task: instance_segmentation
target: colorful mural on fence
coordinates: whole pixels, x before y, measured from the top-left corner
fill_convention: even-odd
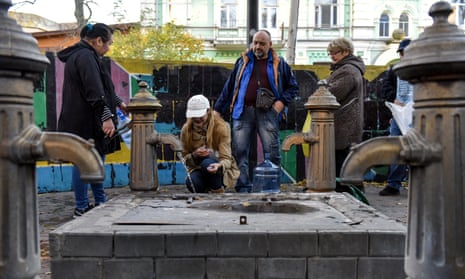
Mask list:
[[[116,93],[128,103],[139,90],[138,81],[146,81],[162,105],[162,110],[156,114],[155,129],[161,133],[169,133],[178,136],[181,128],[185,121],[185,108],[187,100],[190,96],[201,93],[206,96],[214,103],[228,76],[232,65],[213,64],[207,65],[199,64],[183,65],[159,64],[153,61],[140,61],[136,63],[122,59],[114,61],[107,58],[106,62],[111,71]],[[57,60],[54,53],[46,53],[52,64],[44,76],[44,82],[38,82],[35,87],[34,101],[35,121],[36,125],[45,130],[55,130],[58,117],[61,107],[61,94],[63,79],[63,63]],[[289,106],[287,122],[281,125],[281,139],[294,132],[301,131],[307,115],[307,111],[304,106],[308,98],[316,89],[318,80],[326,77],[329,73],[327,65],[294,68],[296,76],[299,83],[300,93]],[[365,97],[365,138],[385,134],[390,116],[388,111],[379,98],[381,74],[386,68],[372,66],[368,71],[367,78],[368,93]],[[71,191],[70,180],[70,165],[58,165],[40,161],[37,166],[38,192]],[[186,173],[168,146],[161,145],[157,149],[159,185],[184,184]],[[122,150],[107,157],[105,187],[117,187],[129,185],[129,166],[130,151],[124,144]],[[305,158],[301,146],[293,146],[290,152],[282,154],[283,162],[283,183],[302,181],[305,177]],[[263,159],[259,151],[251,159],[251,168]],[[257,150],[261,147],[257,144]]]

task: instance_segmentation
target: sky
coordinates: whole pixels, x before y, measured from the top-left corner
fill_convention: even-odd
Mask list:
[[[34,4],[15,4],[26,2],[23,0],[13,0],[12,2],[13,6],[8,10],[10,11],[35,14],[59,23],[65,23],[76,22],[74,15],[74,0],[35,0]],[[90,4],[93,11],[93,15],[90,22],[102,22],[108,24],[116,23],[112,15],[115,0],[94,0],[95,4]],[[122,0],[126,14],[124,22],[132,22],[139,21],[140,15],[140,4],[139,0]],[[34,1],[34,0],[29,0],[29,2]]]

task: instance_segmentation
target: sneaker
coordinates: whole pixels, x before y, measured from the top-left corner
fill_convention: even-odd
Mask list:
[[[94,208],[95,207],[91,204],[87,204],[89,205],[84,209],[75,208],[74,211],[73,219],[74,218],[75,218],[79,217],[83,215],[87,212]]]
[[[383,196],[393,196],[401,194],[399,193],[401,192],[397,189],[387,186],[386,187],[378,193],[380,194],[378,195]]]

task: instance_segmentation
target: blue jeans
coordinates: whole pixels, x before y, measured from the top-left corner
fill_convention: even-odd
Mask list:
[[[244,107],[244,109],[240,119],[232,121],[232,152],[240,170],[240,175],[235,187],[237,192],[251,192],[253,179],[250,178],[249,173],[249,161],[250,147],[251,143],[257,140],[257,132],[260,137],[264,153],[270,153],[270,159],[275,165],[280,166],[281,157],[280,154],[280,138],[278,113],[273,109],[266,111],[261,110],[254,107]]]
[[[190,173],[190,179],[188,176],[186,179],[186,186],[190,192],[195,192],[191,185],[193,184],[196,193],[207,193],[211,189],[215,190],[219,189],[223,186],[222,182],[222,178],[223,174],[222,170],[219,170],[215,173],[210,173],[207,169],[208,166],[213,163],[217,163],[218,161],[214,159],[207,157],[202,161],[200,169],[195,170]]]
[[[89,183],[83,183],[80,177],[80,173],[78,167],[74,165],[72,168],[72,188],[74,189],[75,201],[75,208],[83,210],[88,207],[89,203],[88,193]],[[90,186],[92,190],[94,198],[95,205],[103,204],[106,200],[106,195],[105,195],[103,183],[91,183]],[[102,161],[105,162],[105,156],[102,156]]]
[[[400,189],[402,185],[401,183],[404,179],[407,173],[407,165],[400,165],[394,164],[390,166],[390,168],[389,173],[387,178],[388,186],[389,187],[399,190]],[[397,124],[393,117],[391,121],[390,132],[390,136],[398,136],[402,135],[400,129]]]

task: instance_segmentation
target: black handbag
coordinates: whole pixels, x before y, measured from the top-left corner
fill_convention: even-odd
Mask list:
[[[257,90],[256,108],[262,109],[265,110],[269,110],[272,106],[276,98],[273,92],[270,90],[266,88],[259,87]]]
[[[276,98],[273,92],[269,89],[261,87],[260,76],[260,70],[258,65],[255,65],[257,82],[258,87],[257,92],[256,103],[255,107],[259,109],[265,110],[269,110],[272,106],[275,101]]]

